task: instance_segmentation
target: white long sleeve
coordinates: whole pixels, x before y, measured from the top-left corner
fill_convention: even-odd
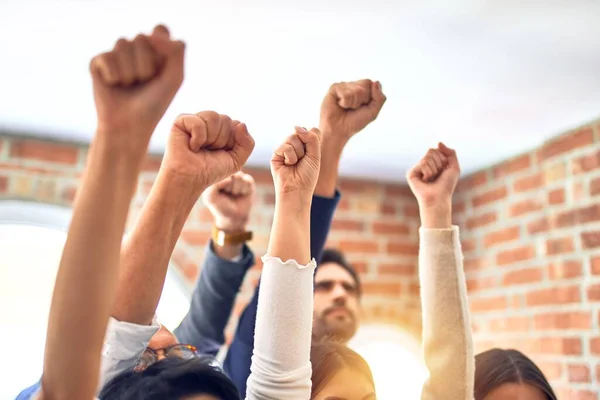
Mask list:
[[[454,226],[450,229],[420,229],[419,274],[420,278],[423,322],[423,345],[425,362],[431,376],[423,387],[422,400],[473,400],[475,362],[465,278],[463,268],[463,260],[458,227]]]
[[[278,258],[266,256],[263,259],[263,268],[259,293],[251,371],[247,384],[246,400],[309,400],[311,395],[311,371],[310,354],[313,314],[313,277],[316,265],[314,260],[304,267],[293,260],[283,262]]]

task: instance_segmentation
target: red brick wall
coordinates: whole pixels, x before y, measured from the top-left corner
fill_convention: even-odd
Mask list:
[[[600,185],[600,125],[591,124],[554,139],[535,150],[518,156],[464,178],[455,197],[455,221],[460,225],[475,334],[476,350],[480,351],[493,346],[517,348],[525,352],[537,361],[559,391],[561,399],[597,399],[600,382],[600,266]]]
[[[338,209],[330,238],[330,245],[341,248],[358,268],[364,281],[364,321],[398,324],[418,337],[420,333],[420,310],[416,270],[418,215],[415,201],[406,187],[343,179],[341,187],[344,194]],[[19,199],[70,206],[85,164],[86,147],[82,146],[0,135],[0,199]],[[259,275],[260,257],[266,251],[273,212],[274,194],[270,172],[266,170],[248,170],[257,180],[257,200],[251,217],[251,227],[255,234],[251,246],[257,256],[258,266],[250,272],[238,299],[229,334],[237,318],[251,295]],[[194,281],[211,231],[211,216],[200,200],[189,217],[173,256],[174,264],[188,280]],[[160,163],[160,157],[149,157],[144,167],[130,214],[130,224],[134,222],[154,180]]]
[[[495,346],[517,348],[532,356],[556,386],[562,399],[598,399],[600,382],[600,254],[600,160],[600,127],[593,124],[561,136],[532,151],[466,177],[460,181],[455,200],[455,219],[461,229],[477,352]],[[420,332],[420,312],[417,275],[418,211],[415,200],[406,186],[351,180],[341,180],[342,197],[328,243],[345,251],[361,272],[365,287],[365,321],[396,323],[418,337]],[[80,146],[0,136],[0,199],[23,199],[63,205],[71,204],[84,164],[86,149]],[[190,280],[195,279],[211,227],[210,215],[199,201],[191,214],[173,257],[175,266]],[[265,170],[251,170],[258,183],[257,201],[251,223],[256,236],[251,245],[258,257],[265,252],[272,217],[274,197],[270,173]],[[151,186],[160,162],[159,158],[151,157],[146,164],[132,208],[131,221],[135,218]],[[251,293],[259,273],[259,266],[250,273],[238,299],[236,313],[240,312]]]

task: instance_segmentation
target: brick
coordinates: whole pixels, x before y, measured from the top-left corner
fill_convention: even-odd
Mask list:
[[[381,185],[371,180],[357,179],[350,178],[341,180],[339,184],[340,191],[343,193],[359,193],[364,194],[366,193],[371,194],[375,194],[380,192]]]
[[[596,196],[600,194],[600,178],[596,178],[592,180],[591,180],[589,188],[590,195],[592,196]]]
[[[535,220],[527,224],[527,230],[529,234],[535,234],[549,231],[551,223],[547,217],[543,217]]]
[[[388,216],[392,216],[397,214],[396,206],[395,205],[392,201],[384,201],[381,205],[380,209],[380,213],[383,215]]]
[[[544,207],[542,203],[538,201],[534,200],[524,200],[513,204],[509,209],[509,216],[514,217],[533,212],[539,211]]]
[[[516,240],[520,237],[520,230],[518,226],[514,226],[493,232],[488,234],[484,236],[484,246],[487,248],[492,247],[495,245]]]
[[[73,203],[77,193],[77,187],[71,186],[67,187],[66,187],[61,191],[60,198],[63,202],[67,204],[71,204]]]
[[[184,241],[189,244],[195,246],[202,246],[207,244],[211,237],[211,232],[209,231],[187,230],[184,230],[181,235]]]
[[[362,282],[362,289],[365,294],[377,295],[384,296],[399,296],[401,292],[401,287],[400,283],[392,282]]]
[[[492,170],[492,174],[496,179],[510,175],[527,169],[532,166],[532,158],[531,154],[525,154],[511,159],[504,162],[496,166]]]
[[[477,241],[474,239],[462,239],[461,241],[461,245],[463,253],[469,253],[476,250],[477,246]]]
[[[352,265],[357,272],[358,273],[362,275],[367,273],[369,269],[369,267],[367,263],[362,261],[352,261]]]
[[[406,235],[410,233],[410,228],[407,224],[395,222],[391,222],[375,221],[373,224],[373,232],[378,235]]]
[[[566,153],[578,148],[590,145],[594,142],[594,136],[592,128],[588,126],[573,133],[567,134],[546,143],[538,152],[538,160],[541,162],[545,161],[553,157]]]
[[[332,222],[332,230],[336,231],[353,232],[360,232],[364,231],[365,226],[364,222],[355,220],[339,219],[334,219]]]
[[[570,330],[575,329],[584,330],[591,329],[592,325],[592,315],[588,312],[552,312],[550,313],[534,315],[534,328],[540,330]]]
[[[245,168],[243,172],[250,174],[254,179],[256,184],[260,186],[263,185],[267,185],[271,188],[273,184],[273,180],[272,175],[270,170],[265,168]]]
[[[504,318],[491,320],[489,325],[490,331],[495,332],[525,332],[529,330],[530,322],[528,317],[508,317]]]
[[[565,190],[561,188],[550,191],[548,194],[548,202],[550,205],[554,205],[563,204],[565,201]]]
[[[596,367],[596,379],[599,383],[600,381],[600,365],[599,363]]]
[[[551,239],[546,241],[546,255],[555,255],[574,252],[575,248],[575,244],[572,238],[568,237],[563,238]]]
[[[504,274],[503,283],[506,286],[524,284],[533,283],[542,281],[543,277],[543,272],[541,268],[528,268],[526,269],[520,269],[513,271],[508,272]]]
[[[33,178],[29,176],[16,176],[12,178],[12,185],[11,194],[23,198],[28,198],[32,196],[33,188]]]
[[[387,197],[394,197],[407,198],[414,199],[414,196],[410,188],[407,185],[389,184],[384,186],[384,195]]]
[[[568,286],[566,287],[555,287],[530,291],[526,296],[526,302],[527,306],[553,305],[575,303],[581,301],[581,295],[579,286]]]
[[[571,210],[558,214],[555,220],[555,224],[557,228],[569,227],[576,225],[580,225],[592,222],[600,221],[600,205],[598,204],[592,205]]]
[[[53,143],[36,140],[16,140],[12,142],[10,150],[10,157],[17,158],[28,159],[37,161],[59,163],[72,165],[77,164],[79,148],[75,146],[70,145]]]
[[[600,337],[595,337],[590,340],[590,350],[592,354],[596,355],[600,355]]]
[[[416,205],[405,205],[403,208],[403,214],[405,217],[414,218],[419,218],[420,216],[418,205],[414,204]]]
[[[0,193],[4,193],[7,191],[8,187],[8,182],[9,184],[8,177],[6,176],[0,176]]]
[[[516,180],[513,187],[516,192],[524,192],[540,188],[544,185],[544,178],[543,174],[539,173],[532,174],[533,175]]]
[[[507,188],[503,185],[502,187],[496,188],[474,197],[472,201],[475,208],[480,207],[497,201],[506,198],[508,194]]]
[[[569,392],[568,396],[568,400],[598,400],[597,393],[596,391],[584,390],[580,390],[571,389]],[[562,396],[564,397],[558,397],[561,398],[567,398],[567,396]]]
[[[482,258],[475,258],[465,257],[463,263],[464,270],[467,271],[472,272],[481,270],[487,267],[489,263],[486,259]]]
[[[38,201],[52,203],[54,202],[56,195],[56,180],[43,180],[38,182],[38,185],[36,186],[34,196],[37,202]]]
[[[380,264],[377,270],[380,275],[387,275],[408,276],[416,276],[417,272],[417,266],[412,264]]]
[[[570,383],[587,383],[591,382],[591,375],[590,366],[583,364],[574,364],[568,366],[568,377]]]
[[[552,280],[562,280],[567,279],[578,278],[583,275],[583,267],[581,262],[573,260],[569,261],[559,262],[553,263],[548,266],[549,272],[549,278]]]
[[[469,279],[466,281],[468,292],[471,293],[481,291],[492,288],[497,286],[494,277],[479,277],[477,278]]]
[[[544,183],[548,185],[558,181],[565,180],[567,171],[566,163],[562,162],[557,164],[547,167],[544,168],[543,173],[544,179]]]
[[[467,219],[466,224],[467,230],[471,230],[491,224],[497,221],[497,216],[496,212],[487,212],[477,216]]]
[[[474,313],[492,311],[503,310],[507,308],[507,301],[506,297],[502,296],[497,297],[479,298],[474,298],[470,299],[470,303],[471,309]]]
[[[589,249],[596,248],[600,247],[600,231],[595,231],[593,232],[582,232],[581,235],[582,247],[585,249]]]
[[[263,197],[263,204],[272,206],[275,205],[276,198],[274,193],[265,193]]]
[[[464,202],[457,202],[452,205],[452,210],[453,214],[459,215],[464,213],[466,210],[466,203]]]
[[[600,301],[600,284],[595,284],[588,287],[587,292],[588,299],[591,301]]]
[[[532,339],[531,350],[534,354],[553,355],[578,355],[582,354],[582,343],[580,338],[568,338],[546,337],[541,338]]]
[[[573,174],[580,174],[592,171],[596,169],[600,168],[600,151],[596,151],[586,155],[573,160],[572,163],[572,170]]]
[[[572,182],[572,188],[571,192],[572,196],[572,201],[575,203],[581,202],[587,195],[585,189],[583,182]]]
[[[378,213],[380,206],[380,201],[373,197],[357,198],[354,203],[356,211],[363,213]]]
[[[392,254],[399,255],[412,255],[416,256],[418,254],[419,248],[418,244],[409,243],[401,242],[390,242],[387,246],[387,252]]]
[[[488,183],[488,171],[482,171],[472,174],[461,179],[458,183],[457,187],[457,191],[467,191],[484,185]]]
[[[379,252],[379,246],[376,241],[362,240],[341,240],[340,245],[341,251],[349,253],[362,253],[371,254]]]
[[[590,262],[591,264],[591,273],[594,275],[600,275],[600,257],[598,256],[594,257],[593,257]]]
[[[499,252],[496,256],[496,263],[501,266],[515,263],[532,259],[535,255],[535,249],[531,246],[525,246]]]
[[[552,381],[553,380],[558,380],[562,375],[562,367],[561,363],[557,362],[543,361],[539,361],[535,364],[537,364],[544,374],[548,380]]]

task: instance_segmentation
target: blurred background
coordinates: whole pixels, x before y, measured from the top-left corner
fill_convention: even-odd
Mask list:
[[[328,243],[346,252],[365,282],[364,323],[352,346],[365,356],[374,370],[380,399],[417,399],[427,373],[420,355],[420,312],[417,261],[419,219],[415,202],[404,182],[405,171],[440,140],[457,149],[464,173],[455,198],[455,223],[460,224],[477,352],[496,346],[517,348],[532,357],[550,378],[561,399],[598,399],[600,383],[600,125],[600,3],[589,1],[380,1],[219,1],[51,1],[3,0],[0,5],[0,293],[0,337],[6,362],[0,365],[0,375],[10,377],[0,387],[0,398],[10,398],[39,378],[50,295],[88,145],[96,127],[88,65],[93,56],[110,48],[116,39],[150,31],[156,23],[166,23],[174,36],[187,42],[185,83],[154,135],[131,213],[133,223],[156,175],[172,120],[180,113],[212,109],[246,122],[257,143],[248,170],[258,182],[258,198],[251,225],[256,235],[251,245],[258,257],[266,250],[274,200],[268,162],[272,151],[295,125],[316,126],[321,99],[333,82],[369,78],[381,81],[388,100],[379,118],[349,144],[342,162],[341,200]],[[189,219],[174,255],[158,313],[161,321],[172,328],[183,318],[211,230],[210,214],[199,202]],[[260,274],[260,265],[248,274],[228,330],[230,336]]]

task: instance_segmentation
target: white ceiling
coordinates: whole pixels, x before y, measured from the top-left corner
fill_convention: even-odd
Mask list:
[[[89,60],[97,53],[109,49],[117,38],[150,30],[157,22],[167,23],[175,36],[187,42],[186,78],[183,86],[152,140],[151,150],[162,151],[172,119],[179,113],[213,109],[246,122],[258,143],[250,163],[266,166],[271,152],[295,125],[310,126],[317,124],[320,101],[331,82],[369,77],[381,81],[389,99],[378,120],[348,145],[342,167],[343,174],[401,181],[405,170],[428,148],[441,140],[458,149],[464,169],[469,172],[535,146],[551,136],[600,116],[600,3],[592,1],[500,1],[450,0],[430,2],[379,0],[362,1],[272,0],[255,1],[231,0],[160,1],[48,1],[4,0],[0,1],[0,126],[56,137],[88,141],[94,131],[95,119],[88,68]]]

